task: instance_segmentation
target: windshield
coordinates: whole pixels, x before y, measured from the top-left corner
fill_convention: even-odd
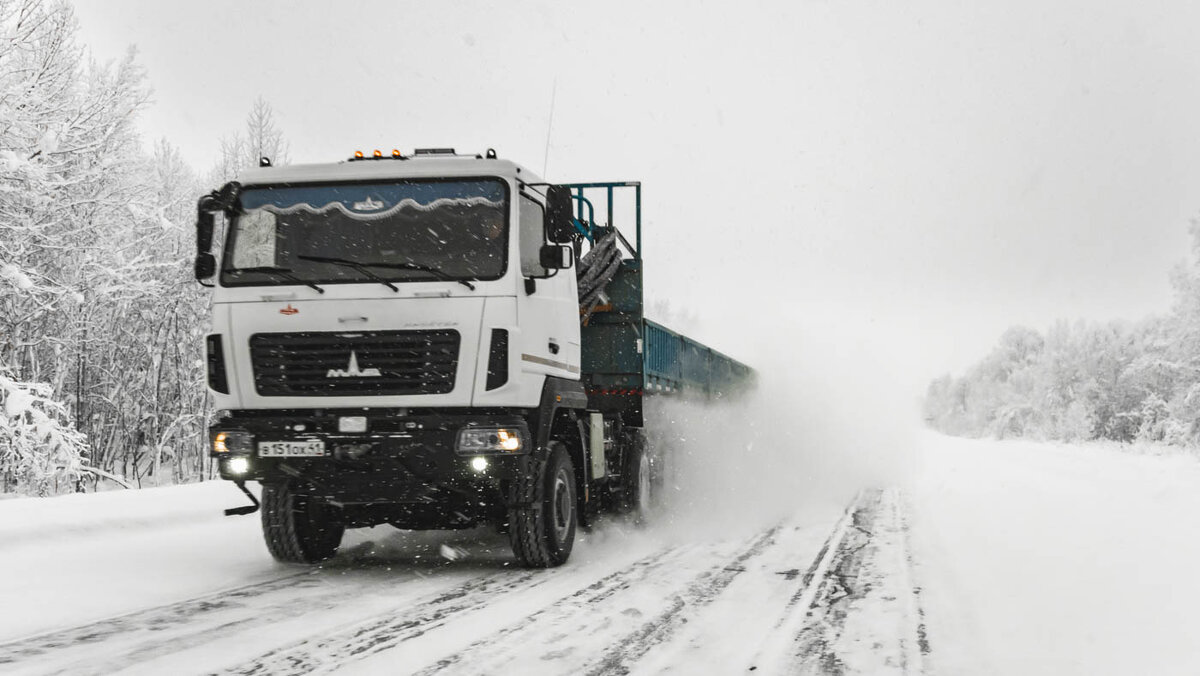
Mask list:
[[[242,212],[233,218],[223,260],[221,283],[226,286],[358,283],[445,280],[492,280],[504,275],[507,259],[507,185],[499,179],[413,181],[246,188],[241,195]]]

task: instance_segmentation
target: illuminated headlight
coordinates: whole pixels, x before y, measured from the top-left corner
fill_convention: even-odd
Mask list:
[[[462,454],[472,454],[493,452],[506,453],[518,452],[524,448],[520,430],[513,428],[479,428],[470,427],[462,429],[459,433],[455,450]]]
[[[471,460],[471,467],[477,472],[485,472],[489,464],[487,459],[483,457],[476,457]]]
[[[364,416],[341,416],[338,421],[338,431],[344,433],[365,433],[367,430],[367,418]]]
[[[250,460],[246,457],[239,456],[230,458],[226,462],[226,469],[230,474],[243,475],[249,471],[250,467]]]
[[[253,437],[250,433],[243,431],[224,431],[214,434],[212,441],[212,454],[221,455],[243,453],[247,454],[251,453],[253,446]]]

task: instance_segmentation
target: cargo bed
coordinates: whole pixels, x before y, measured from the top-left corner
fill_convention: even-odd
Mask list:
[[[611,228],[615,190],[632,188],[635,192],[635,235],[632,240],[622,235],[620,239],[625,256],[616,274],[606,286],[606,301],[587,315],[581,329],[582,351],[582,372],[591,405],[607,413],[618,413],[627,425],[642,426],[642,397],[649,395],[681,395],[717,399],[753,384],[756,372],[745,364],[652,320],[645,318],[642,270],[640,209],[641,187],[638,182],[567,184],[574,192],[578,210],[577,222],[591,226],[585,233],[591,240],[595,234],[591,230],[604,231]],[[603,191],[607,201],[601,203],[609,222],[598,228],[589,192]]]

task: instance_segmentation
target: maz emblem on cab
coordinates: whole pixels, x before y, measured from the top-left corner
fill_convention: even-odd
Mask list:
[[[279,313],[285,315],[295,315],[300,311],[289,304],[284,308],[279,310]]]
[[[357,211],[377,211],[384,208],[384,202],[378,200],[374,200],[369,196],[363,201],[353,203],[353,209]]]
[[[369,368],[360,370],[358,365],[356,353],[352,350],[350,354],[349,364],[347,369],[330,369],[327,373],[326,378],[365,377],[381,377],[382,374],[378,368]]]

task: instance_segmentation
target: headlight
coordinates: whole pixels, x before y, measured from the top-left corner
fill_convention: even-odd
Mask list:
[[[242,454],[251,454],[253,447],[253,437],[249,432],[232,430],[218,432],[212,436],[212,451],[213,455]]]
[[[493,452],[502,453],[513,453],[521,451],[524,446],[521,431],[515,428],[483,428],[467,427],[459,431],[456,447],[456,451],[461,454],[473,454]]]
[[[226,468],[229,473],[236,475],[245,475],[250,469],[250,463],[249,458],[240,456],[229,458],[226,462]]]

